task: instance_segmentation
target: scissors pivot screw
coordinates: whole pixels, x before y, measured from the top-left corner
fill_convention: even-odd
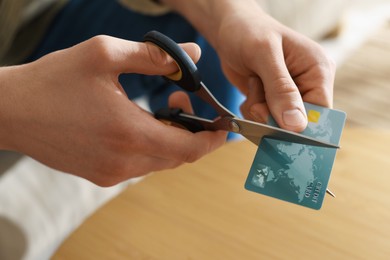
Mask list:
[[[229,122],[229,126],[232,132],[239,133],[240,131],[240,127],[238,123],[233,120],[232,120]]]

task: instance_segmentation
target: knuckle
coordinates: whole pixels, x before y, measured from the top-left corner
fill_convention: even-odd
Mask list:
[[[142,160],[135,155],[131,156],[113,156],[110,158],[106,158],[100,162],[97,166],[95,173],[98,177],[93,180],[94,183],[102,187],[108,187],[113,186],[133,178],[144,175],[151,171],[148,169],[153,167],[150,165],[146,166],[142,164]]]
[[[202,157],[202,153],[198,150],[200,149],[190,149],[185,152],[182,153],[182,156],[181,161],[188,163],[192,163],[198,160]]]
[[[328,69],[328,73],[330,73],[334,78],[334,76],[336,72],[337,67],[337,63],[336,63],[335,59],[328,57],[327,62]]]
[[[263,38],[262,36],[260,40],[259,38],[259,45],[264,51],[268,51],[274,49],[275,47],[275,43],[277,43],[281,42],[280,37],[277,37],[275,33],[268,33],[264,35],[263,34]]]
[[[95,60],[98,59],[98,62],[95,64],[103,64],[103,65],[112,60],[112,46],[111,42],[112,38],[111,36],[103,35],[97,35],[99,36],[95,36],[88,40],[88,45],[86,46],[87,50],[91,55],[91,60]]]
[[[297,91],[297,88],[290,78],[283,77],[279,77],[273,80],[272,85],[273,86],[272,91],[277,93],[278,94],[282,95],[285,94],[289,94],[293,92]]]
[[[212,142],[203,142],[202,144],[200,143],[199,142],[195,149],[194,147],[196,146],[192,146],[193,148],[188,150],[186,154],[185,152],[184,162],[191,163],[192,163],[198,160],[204,156],[205,155],[209,153],[213,150],[214,150],[213,147],[214,143]]]
[[[250,38],[253,40],[249,40],[253,47],[255,47],[259,48],[260,45],[260,47],[272,49],[274,46],[276,42],[281,42],[281,36],[273,30],[270,30],[265,28],[260,32],[262,33],[258,33],[258,31],[254,32],[250,32],[255,36]]]
[[[91,44],[95,47],[104,47],[108,45],[111,38],[111,36],[103,35],[98,35],[93,37],[89,40]]]
[[[110,158],[105,158],[97,163],[95,173],[93,173],[97,176],[96,178],[93,182],[98,185],[102,187],[108,187],[113,186],[127,179],[126,169],[121,161],[114,157]]]
[[[318,62],[317,66],[322,73],[322,74],[326,75],[330,74],[334,74],[336,70],[337,65],[335,60],[332,58],[328,57],[324,57],[323,59]]]
[[[274,33],[266,32],[262,34],[257,34],[249,40],[247,42],[243,43],[241,49],[246,57],[253,57],[253,50],[257,50],[255,51],[260,54],[260,56],[266,57],[273,53],[273,51],[275,47],[280,45],[281,43],[280,38],[277,37]],[[252,66],[256,66],[258,65],[254,63],[258,61],[258,59],[251,58],[246,61],[247,62]]]
[[[326,75],[333,74],[335,73],[337,65],[335,59],[326,54],[321,46],[317,45],[317,49],[313,52],[317,54],[317,61],[313,66],[317,67],[321,72],[322,73]]]
[[[181,161],[188,163],[192,163],[196,161],[198,159],[198,155],[196,155],[192,150],[191,152],[183,153],[183,155],[181,159]]]

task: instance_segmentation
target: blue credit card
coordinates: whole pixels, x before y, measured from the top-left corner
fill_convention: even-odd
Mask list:
[[[264,137],[259,146],[245,184],[245,189],[255,192],[307,207],[318,210],[322,206],[336,154],[337,149],[306,145],[277,140]],[[305,107],[308,118],[308,126],[301,134],[338,145],[340,140],[342,131],[344,127],[346,116],[344,112],[314,105],[305,102]],[[271,117],[268,124],[278,126]]]

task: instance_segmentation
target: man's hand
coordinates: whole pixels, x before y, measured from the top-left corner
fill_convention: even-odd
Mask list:
[[[280,24],[264,12],[255,0],[238,1],[234,0],[198,0],[194,1],[162,0],[165,4],[169,5],[188,19],[207,39],[217,51],[225,74],[232,84],[238,87],[247,97],[241,108],[243,114],[246,118],[261,122],[266,121],[270,112],[281,127],[293,131],[301,131],[306,127],[307,121],[303,101],[329,107],[332,107],[333,85],[335,70],[334,62],[329,59],[318,44]]]
[[[166,75],[174,72],[178,69],[172,59],[153,45],[122,40],[107,36],[97,36],[74,47],[49,54],[34,62],[19,66],[0,68],[0,148],[19,151],[32,157],[51,167],[80,176],[102,186],[110,186],[130,178],[146,174],[150,172],[175,167],[186,162],[192,162],[222,145],[226,138],[226,132],[210,132],[206,131],[194,134],[184,130],[168,126],[156,120],[148,113],[129,100],[123,90],[117,78],[122,73],[134,73],[154,75]],[[170,100],[170,105],[179,106],[190,112],[191,108],[187,97],[176,93]],[[200,56],[200,48],[194,44],[188,43],[181,45],[196,62]]]
[[[325,54],[319,45],[307,38],[283,26],[265,14],[259,15],[248,9],[247,13],[241,13],[235,17],[226,17],[219,31],[218,37],[217,50],[221,59],[223,70],[228,79],[240,89],[247,97],[241,108],[243,115],[247,118],[261,122],[266,122],[270,112],[282,128],[294,131],[303,131],[307,124],[307,119],[304,107],[303,101],[328,107],[332,107],[333,85],[335,70],[335,64]]]

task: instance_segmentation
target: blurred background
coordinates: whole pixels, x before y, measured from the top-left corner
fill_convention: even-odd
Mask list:
[[[260,4],[273,16],[286,25],[319,42],[337,63],[338,69],[335,83],[334,108],[348,112],[347,127],[390,128],[390,115],[386,113],[390,106],[390,0],[259,0]],[[63,239],[82,223],[85,218],[94,212],[94,210],[119,193],[127,184],[107,189],[100,189],[83,180],[52,170],[26,157],[11,153],[0,152],[0,259],[48,259]]]

